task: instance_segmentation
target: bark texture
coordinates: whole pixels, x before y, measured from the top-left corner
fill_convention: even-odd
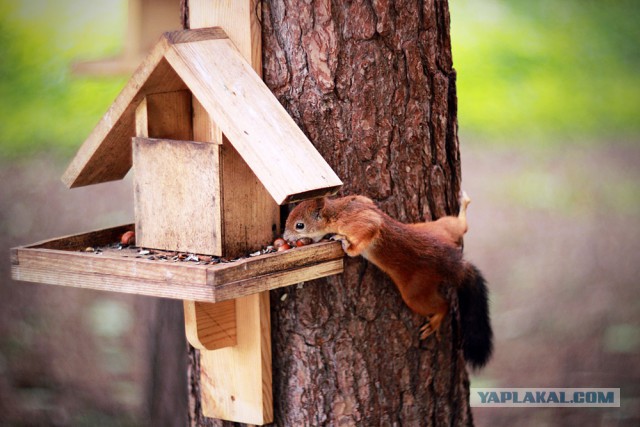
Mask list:
[[[406,222],[425,221],[456,211],[460,186],[460,162],[457,133],[455,79],[451,56],[448,3],[444,0],[363,0],[339,2],[326,0],[276,0],[262,2],[264,80],[345,183],[342,193],[368,195],[393,217]],[[420,343],[418,330],[424,320],[407,309],[391,281],[375,267],[360,258],[347,260],[345,274],[271,292],[275,421],[277,426],[330,425],[470,426],[472,422],[468,401],[468,381],[457,329],[457,302],[452,294],[453,311],[443,324],[441,336]],[[198,369],[196,352],[192,352],[190,375],[190,425],[231,425],[202,417],[198,401]]]

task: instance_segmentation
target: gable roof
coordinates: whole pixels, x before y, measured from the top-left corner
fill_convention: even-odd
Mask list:
[[[131,151],[131,138],[135,136],[135,109],[146,95],[188,89],[212,118],[278,204],[333,193],[342,185],[341,181],[260,78],[219,28],[167,32],[139,67],[98,124],[83,144],[61,178],[68,187],[77,187],[115,180],[122,179],[132,166]]]

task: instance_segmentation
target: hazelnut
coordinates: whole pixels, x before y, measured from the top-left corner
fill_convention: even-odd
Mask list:
[[[278,238],[274,240],[273,245],[274,248],[278,249],[282,246],[286,244],[287,244],[286,240],[282,238]]]
[[[279,252],[285,251],[291,249],[291,246],[287,243],[285,241],[285,243],[278,247],[277,250]]]
[[[301,238],[296,241],[296,247],[300,247],[311,244],[312,243],[312,239],[308,238]]]
[[[135,244],[135,233],[132,231],[126,231],[121,237],[121,244],[124,245],[131,245]]]

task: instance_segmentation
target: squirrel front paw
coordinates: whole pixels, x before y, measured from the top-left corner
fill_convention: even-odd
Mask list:
[[[341,242],[342,247],[344,252],[348,254],[349,254],[348,248],[351,246],[346,236],[338,234],[334,234],[336,235],[331,236],[331,240],[337,241]]]

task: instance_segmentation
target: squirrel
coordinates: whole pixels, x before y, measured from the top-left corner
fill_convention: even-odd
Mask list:
[[[479,270],[462,257],[463,236],[468,230],[466,212],[471,199],[463,192],[458,216],[445,216],[435,221],[407,224],[395,220],[380,210],[372,200],[364,196],[354,195],[334,199],[322,198],[304,201],[297,205],[288,216],[285,226],[284,239],[291,242],[301,238],[310,238],[316,243],[329,234],[333,240],[340,241],[346,254],[351,257],[362,256],[386,273],[396,285],[406,305],[413,311],[427,318],[427,322],[420,328],[420,339],[425,339],[435,332],[437,337],[441,323],[449,310],[449,302],[440,294],[440,285],[456,286],[458,294],[463,338],[463,352],[466,360],[476,369],[485,365],[491,356],[493,335],[489,317],[488,292],[485,280]]]

